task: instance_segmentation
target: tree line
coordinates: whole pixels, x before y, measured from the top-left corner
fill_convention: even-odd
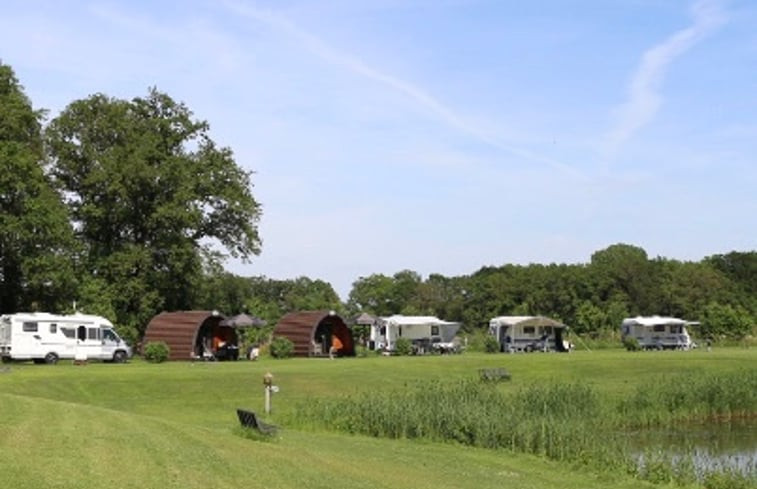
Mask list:
[[[435,273],[424,279],[411,269],[390,275],[375,274],[355,280],[347,300],[342,302],[329,282],[304,277],[288,280],[238,276],[223,270],[225,259],[231,256],[247,261],[259,253],[262,245],[257,226],[263,209],[252,194],[253,173],[242,170],[230,149],[218,146],[209,136],[209,123],[196,119],[188,107],[154,88],[145,96],[123,101],[100,93],[71,103],[47,124],[45,112],[34,108],[10,66],[0,64],[0,314],[28,310],[70,312],[75,308],[111,318],[125,337],[137,341],[152,316],[164,310],[215,309],[227,314],[249,312],[275,324],[287,311],[329,309],[349,317],[364,311],[375,315],[426,314],[461,322],[468,331],[485,326],[490,318],[499,315],[543,315],[562,320],[578,333],[589,334],[618,327],[623,317],[638,315],[669,315],[702,321],[702,335],[740,337],[752,333],[757,316],[757,251],[731,252],[694,262],[648,257],[643,248],[620,243],[595,252],[588,263],[484,267],[470,275],[447,277]]]
[[[618,329],[623,318],[639,315],[662,315],[678,317],[702,322],[697,334],[706,337],[724,337],[739,338],[751,334],[757,321],[757,252],[733,252],[708,257],[698,262],[689,262],[659,257],[650,259],[642,248],[627,244],[615,244],[594,253],[587,264],[516,265],[508,264],[497,267],[484,267],[470,275],[454,277],[431,275],[425,280],[412,271],[402,271],[393,276],[375,275],[354,282],[347,305],[350,310],[365,310],[380,315],[397,313],[414,314],[430,314],[462,323],[467,331],[486,326],[490,318],[502,315],[544,315],[564,322],[576,333],[589,334]]]

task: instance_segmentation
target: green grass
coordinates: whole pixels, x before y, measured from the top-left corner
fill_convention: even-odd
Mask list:
[[[77,368],[66,362],[54,367],[15,363],[0,375],[0,470],[6,487],[125,488],[264,487],[268,488],[311,487],[416,487],[598,488],[656,487],[620,473],[592,472],[584,468],[511,452],[420,440],[393,440],[331,432],[328,426],[309,428],[298,422],[297,409],[316,399],[372,391],[386,392],[409,385],[477,378],[479,368],[504,367],[513,374],[513,381],[496,386],[504,392],[533,385],[544,385],[556,381],[586,385],[615,402],[631,397],[641,385],[665,375],[737,372],[757,363],[757,350],[733,348],[705,351],[629,353],[617,349],[592,353],[509,355],[468,354],[457,356],[327,359],[262,360],[258,362],[150,364],[136,361],[125,365],[92,364]],[[282,391],[273,398],[274,413],[267,419],[283,428],[274,441],[253,440],[240,432],[234,409],[244,407],[261,412],[263,407],[262,375],[269,370]]]

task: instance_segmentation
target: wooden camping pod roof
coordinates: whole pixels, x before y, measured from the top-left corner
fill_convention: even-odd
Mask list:
[[[177,311],[175,312],[163,312],[152,318],[147,327],[143,340],[144,345],[150,342],[164,341],[170,349],[169,360],[190,360],[194,351],[194,344],[199,328],[210,318],[210,324],[217,324],[225,317],[212,311]]]

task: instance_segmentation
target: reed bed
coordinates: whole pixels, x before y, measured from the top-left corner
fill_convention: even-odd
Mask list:
[[[703,420],[717,420],[726,421],[730,419],[757,416],[757,369],[746,369],[729,373],[689,373],[655,379],[647,384],[639,387],[633,395],[621,402],[618,410],[626,426],[636,427],[653,426],[663,426],[684,421]]]
[[[757,488],[757,472],[731,474],[726,468],[697,471],[690,470],[691,459],[686,456],[646,455],[642,464],[624,434],[631,428],[657,426],[710,417],[724,418],[755,415],[757,411],[757,369],[717,375],[687,375],[658,379],[639,387],[634,394],[618,403],[603,397],[589,385],[549,383],[533,385],[514,389],[471,380],[406,384],[402,388],[383,392],[367,391],[343,397],[312,400],[298,408],[299,423],[350,433],[391,438],[413,438],[460,443],[466,445],[533,454],[595,469],[625,472],[645,480],[686,485],[693,480],[726,480]]]

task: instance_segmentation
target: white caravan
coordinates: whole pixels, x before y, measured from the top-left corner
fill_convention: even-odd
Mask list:
[[[393,351],[399,338],[406,338],[411,341],[416,352],[423,353],[433,350],[444,352],[451,352],[457,349],[453,340],[460,327],[460,323],[441,320],[432,316],[413,316],[393,315],[393,316],[377,318],[371,326],[369,345],[371,349]]]
[[[17,313],[0,316],[0,356],[4,362],[15,360],[32,360],[36,363],[54,364],[60,359],[97,359],[119,363],[126,361],[132,354],[132,350],[116,333],[111,322],[105,318],[98,316],[81,314],[65,315],[56,315],[48,313]]]
[[[636,339],[640,347],[644,349],[673,349],[688,350],[696,347],[687,330],[687,326],[700,324],[699,323],[672,317],[651,316],[647,317],[638,316],[638,317],[624,319],[621,325],[621,332],[622,338],[632,337]]]
[[[540,316],[500,316],[491,319],[489,323],[489,333],[496,338],[500,346],[500,351],[506,353],[538,351],[549,351],[568,352],[572,349],[570,343],[562,339],[567,326],[555,320]]]

